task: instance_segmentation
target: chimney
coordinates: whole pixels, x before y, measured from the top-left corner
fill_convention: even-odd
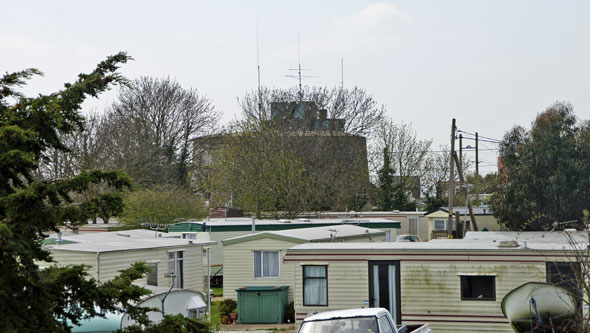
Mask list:
[[[252,233],[253,233],[257,232],[255,230],[255,219],[256,221],[255,217],[252,217]]]
[[[326,120],[327,118],[327,110],[325,109],[320,109],[319,112],[319,120]]]

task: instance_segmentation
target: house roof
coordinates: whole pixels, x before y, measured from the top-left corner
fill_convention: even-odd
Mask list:
[[[255,220],[256,231],[273,231],[314,227],[339,225],[344,224],[354,225],[371,228],[400,228],[400,222],[382,218],[350,217],[352,218],[326,219],[305,219]],[[208,221],[191,221],[181,222],[169,227],[168,232],[195,232],[204,231],[203,224],[206,226],[207,231],[249,231],[252,227],[252,218],[220,218],[218,219],[211,219]]]
[[[489,206],[474,206],[473,209],[474,215],[491,215],[494,213],[493,212]],[[454,212],[459,212],[459,214],[464,215],[470,214],[469,213],[468,207],[462,206],[459,207],[453,207]],[[448,213],[449,209],[448,207],[441,207],[437,209],[429,212],[425,214],[427,216],[436,212],[443,211],[447,213]]]
[[[294,242],[295,243],[301,243],[313,241],[328,240],[334,238],[340,239],[344,238],[357,237],[369,234],[370,235],[384,234],[385,232],[381,230],[368,228],[344,224],[346,225],[338,225],[318,227],[314,227],[266,232],[256,233],[230,238],[222,241],[223,245],[227,245],[265,238],[270,238]]]
[[[169,237],[165,237],[166,233],[158,233],[158,238],[153,230],[138,229],[136,230],[129,230],[118,232],[102,232],[74,235],[75,234],[62,235],[63,242],[59,245],[47,245],[52,250],[64,251],[87,252],[97,253],[106,252],[160,248],[188,246],[205,246],[217,244],[214,242],[196,242],[189,240]]]
[[[344,243],[308,243],[295,246],[289,249],[294,251],[301,250],[351,250],[355,251],[362,250],[375,250],[379,251],[386,250],[408,250],[415,251],[424,250],[428,251],[453,250],[500,250],[504,251],[521,250],[569,250],[573,249],[573,243],[578,247],[588,244],[588,236],[583,232],[568,234],[564,232],[553,232],[535,233],[530,235],[526,232],[468,232],[466,238],[462,239],[447,239],[433,240],[426,242],[378,242],[370,243],[366,242]],[[506,241],[515,241],[514,246],[502,246],[507,245]],[[568,236],[574,236],[570,239]]]

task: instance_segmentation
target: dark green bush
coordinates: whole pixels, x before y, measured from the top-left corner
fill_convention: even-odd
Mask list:
[[[235,311],[237,307],[237,303],[235,300],[231,299],[226,299],[221,302],[221,303],[219,307],[221,315],[229,316],[229,313],[235,312]]]
[[[295,323],[295,314],[294,303],[292,300],[287,307],[285,315],[287,322]]]

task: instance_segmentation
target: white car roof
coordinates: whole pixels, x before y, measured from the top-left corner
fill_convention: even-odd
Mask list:
[[[343,318],[366,317],[378,317],[389,312],[383,308],[359,308],[357,309],[351,309],[331,311],[319,313],[311,316],[304,319],[304,322],[311,321],[327,320],[334,319]]]

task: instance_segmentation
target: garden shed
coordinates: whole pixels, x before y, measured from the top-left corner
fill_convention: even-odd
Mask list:
[[[252,324],[275,323],[279,324],[285,322],[285,316],[288,305],[287,291],[289,287],[287,286],[274,287],[270,286],[260,286],[258,287],[246,287],[237,289],[238,297],[238,323],[243,324]]]

